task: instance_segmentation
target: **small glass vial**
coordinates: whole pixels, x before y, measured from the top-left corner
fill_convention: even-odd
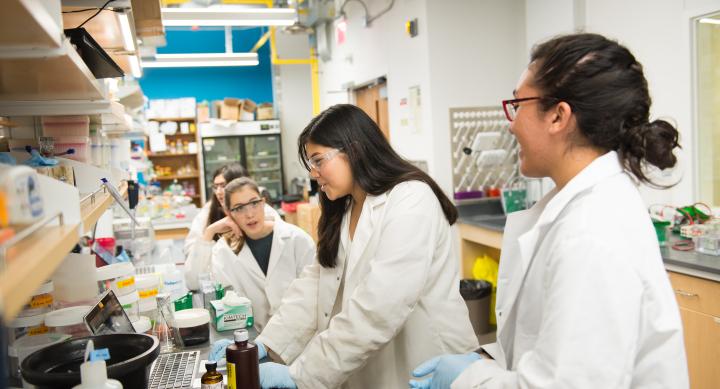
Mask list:
[[[206,371],[201,378],[201,389],[223,389],[223,378],[222,374],[216,371],[217,365],[216,361],[208,361],[205,365]]]

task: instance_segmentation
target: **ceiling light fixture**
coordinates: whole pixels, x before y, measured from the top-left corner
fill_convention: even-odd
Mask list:
[[[125,13],[118,13],[118,19],[123,38],[123,46],[126,51],[135,52],[135,44],[130,24],[128,15]]]
[[[185,67],[219,67],[242,66],[255,66],[259,64],[257,53],[205,53],[201,54],[157,54],[154,61],[142,61],[143,68]]]
[[[161,10],[162,18],[162,24],[166,26],[289,26],[294,24],[297,20],[297,12],[295,9],[283,8],[248,8],[222,7],[212,7],[208,8],[164,8]]]

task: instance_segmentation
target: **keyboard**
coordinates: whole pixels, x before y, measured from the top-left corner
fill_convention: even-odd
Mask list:
[[[152,366],[150,376],[148,382],[148,389],[191,389],[199,358],[199,351],[186,351],[166,354],[160,354]]]

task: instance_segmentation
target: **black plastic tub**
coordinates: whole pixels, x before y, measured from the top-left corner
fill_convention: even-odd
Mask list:
[[[87,341],[92,338],[95,349],[108,348],[110,353],[110,359],[106,361],[108,377],[120,381],[124,388],[146,388],[151,365],[160,353],[159,340],[153,336],[142,334],[108,334],[69,340],[65,342],[42,349],[28,356],[21,364],[21,373],[25,380],[41,389],[71,388],[80,383],[80,366],[83,362]]]

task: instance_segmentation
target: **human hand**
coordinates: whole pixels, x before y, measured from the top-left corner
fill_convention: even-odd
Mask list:
[[[417,378],[432,374],[432,376],[424,380],[419,381],[413,380],[409,380],[409,388],[414,389],[442,389],[449,388],[454,380],[467,368],[473,363],[482,358],[479,354],[473,352],[466,354],[450,355],[450,354],[439,356],[431,359],[421,364],[413,370],[412,375]]]
[[[206,227],[204,234],[204,239],[210,241],[217,234],[221,235],[226,233],[231,232],[235,238],[239,238],[243,236],[242,232],[240,228],[234,220],[231,217],[227,216],[223,218]]]
[[[259,371],[261,388],[265,389],[278,388],[283,388],[296,389],[297,387],[290,375],[288,366],[272,362],[267,362],[259,365]]]
[[[258,350],[258,360],[262,360],[263,358],[267,357],[268,353],[267,355],[266,347],[261,343],[262,342],[256,341],[253,343],[257,346]]]
[[[229,345],[233,344],[233,341],[228,339],[220,339],[212,344],[210,352],[208,356],[208,360],[216,361],[219,367],[226,364],[226,349]]]

